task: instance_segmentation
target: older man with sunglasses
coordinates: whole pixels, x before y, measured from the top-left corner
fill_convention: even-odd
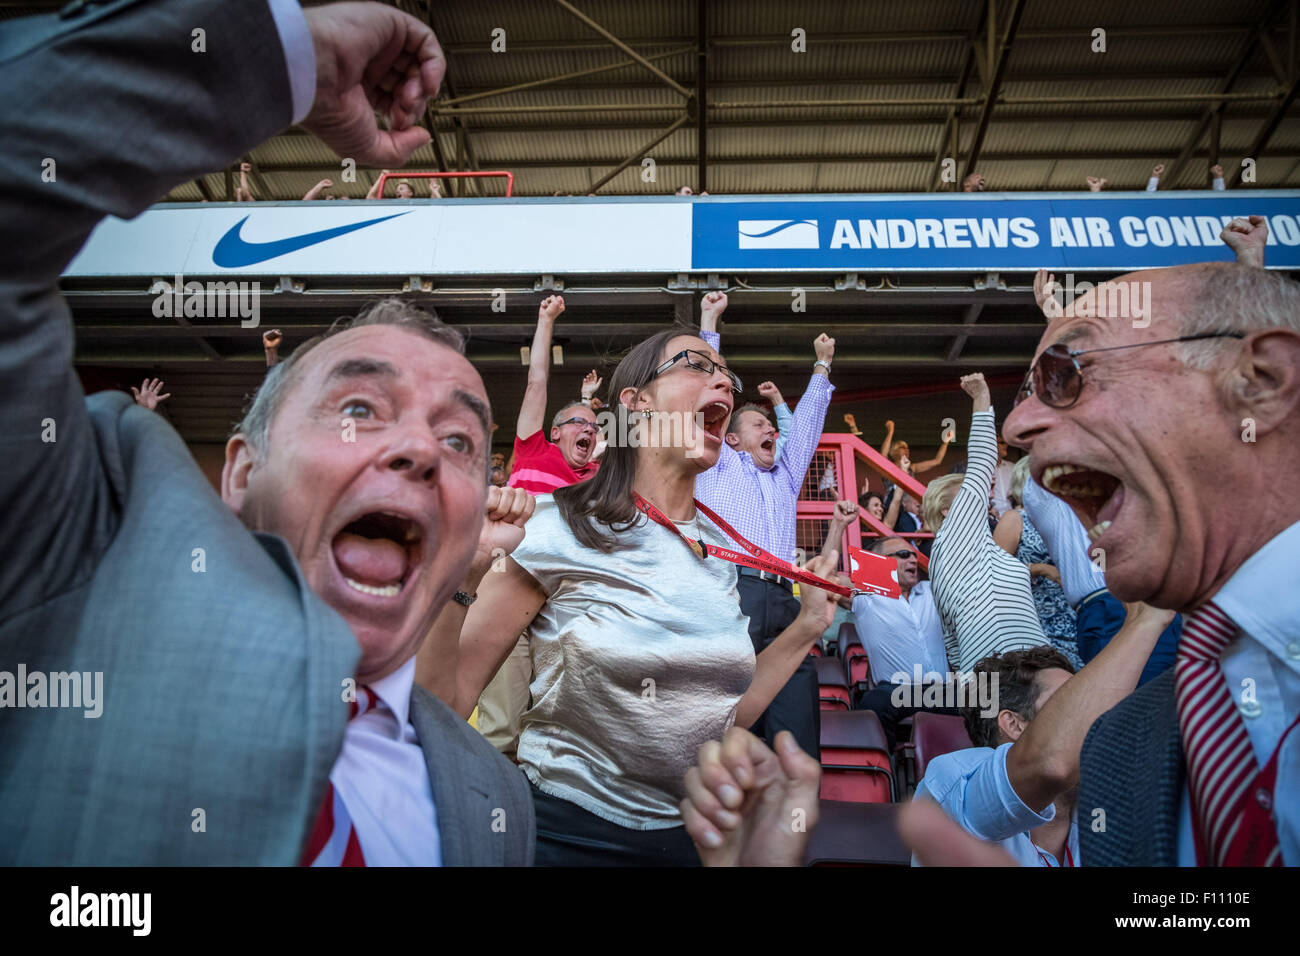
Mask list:
[[[1079,806],[1105,809],[1106,828],[1084,828],[1080,839],[1085,865],[1300,865],[1300,732],[1300,591],[1294,584],[1300,554],[1300,501],[1288,479],[1300,470],[1300,286],[1279,275],[1237,264],[1207,263],[1135,273],[1116,280],[1142,292],[1143,313],[1118,315],[1106,285],[1087,293],[1051,321],[1004,432],[1010,442],[1032,452],[1034,480],[1072,506],[1105,558],[1107,585],[1119,600],[1145,602],[1187,615],[1174,666],[1094,722],[1082,750]]]

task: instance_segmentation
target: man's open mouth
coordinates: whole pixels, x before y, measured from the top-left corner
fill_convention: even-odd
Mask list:
[[[718,443],[722,443],[724,430],[731,412],[731,406],[725,402],[715,401],[703,407],[699,412],[702,416],[705,433]]]
[[[363,594],[379,597],[396,597],[420,562],[423,552],[423,529],[416,520],[388,512],[370,512],[351,522],[336,535],[332,543],[332,549],[336,563],[348,587]]]
[[[593,446],[594,438],[585,433],[575,441],[575,447],[584,454],[589,453]]]
[[[769,452],[773,450],[775,446],[775,437],[772,437],[765,439],[761,442],[759,447],[763,450]]]
[[[1044,469],[1039,483],[1047,490],[1067,503],[1081,520],[1093,542],[1105,534],[1124,502],[1124,486],[1119,479],[1107,473],[1076,464],[1053,464]]]

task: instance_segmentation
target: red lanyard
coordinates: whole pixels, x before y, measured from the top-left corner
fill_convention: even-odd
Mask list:
[[[1068,867],[1072,867],[1076,866],[1070,849],[1068,843],[1068,834],[1067,837],[1067,842],[1064,849],[1066,862],[1062,865]],[[1034,846],[1044,864],[1050,867],[1049,857],[1035,844]]]
[[[851,589],[812,574],[770,554],[747,540],[716,514],[696,500],[695,507],[749,553],[745,554],[698,540],[692,540],[683,535],[673,522],[650,502],[634,491],[634,500],[638,509],[652,520],[676,534],[701,558],[711,555],[733,563],[764,571],[843,596],[850,596],[854,593]]]

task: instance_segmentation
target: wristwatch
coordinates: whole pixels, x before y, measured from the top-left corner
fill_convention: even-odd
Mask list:
[[[470,607],[477,599],[477,594],[471,594],[458,590],[453,594],[453,600],[466,607]]]
[[[818,366],[824,366],[829,374],[831,368],[831,363],[825,360],[819,359],[814,363],[814,369]]]

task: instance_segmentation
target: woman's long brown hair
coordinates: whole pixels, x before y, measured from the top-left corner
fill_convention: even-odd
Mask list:
[[[596,475],[585,481],[555,490],[553,494],[557,507],[577,540],[584,546],[608,553],[616,546],[618,534],[632,528],[639,515],[633,496],[636,468],[637,449],[618,442],[609,442]],[[681,336],[699,336],[699,330],[683,326],[665,328],[633,347],[619,363],[611,377],[609,391],[611,411],[619,412],[619,396],[625,388],[641,389],[651,383],[668,341]]]

